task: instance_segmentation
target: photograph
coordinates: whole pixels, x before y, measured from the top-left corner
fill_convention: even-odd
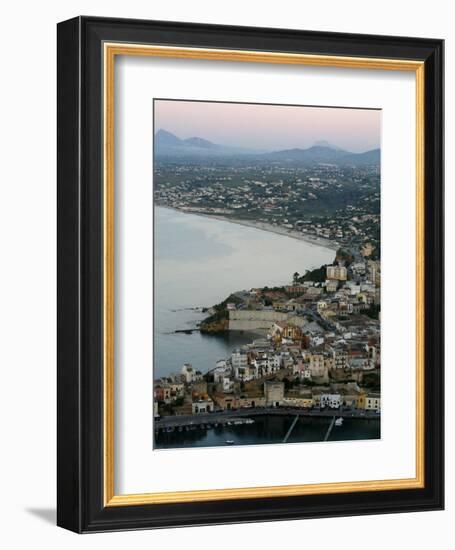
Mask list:
[[[154,98],[150,129],[155,139],[149,162],[153,162],[154,283],[153,376],[153,413],[154,449],[161,449],[368,440],[381,439],[381,109],[334,106],[290,105]]]
[[[446,368],[454,322],[455,296],[445,285],[455,271],[450,235],[455,235],[454,108],[449,104],[455,95],[455,31],[449,2],[394,2],[360,6],[357,0],[314,2],[247,2],[112,0],[30,2],[26,0],[3,4],[3,55],[1,198],[1,308],[2,422],[0,546],[6,550],[126,550],[233,550],[233,546],[266,550],[334,545],[339,549],[392,550],[403,543],[410,550],[444,549],[455,534],[455,483],[450,464],[455,463],[455,407],[445,397],[455,381],[455,368]]]

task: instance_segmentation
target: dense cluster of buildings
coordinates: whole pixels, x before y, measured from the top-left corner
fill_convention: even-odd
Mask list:
[[[338,245],[354,244],[358,246],[371,239],[379,241],[380,213],[379,164],[357,167],[344,167],[333,165],[303,166],[289,166],[285,163],[232,163],[226,166],[226,162],[218,164],[157,164],[154,175],[156,204],[171,207],[183,211],[265,223],[289,231],[301,231],[303,235],[331,240]]]
[[[367,248],[354,255],[350,264],[339,261],[325,268],[325,281],[297,281],[295,277],[291,284],[278,288],[258,288],[235,293],[236,300],[226,304],[230,330],[251,331],[252,342],[232,352],[230,356],[219,360],[209,372],[203,373],[194,366],[185,364],[174,374],[154,381],[155,415],[195,414],[244,408],[276,408],[338,409],[343,408],[380,411],[380,263],[370,259]]]

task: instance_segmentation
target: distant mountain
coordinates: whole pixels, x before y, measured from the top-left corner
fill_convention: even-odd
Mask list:
[[[252,149],[220,145],[199,137],[193,137],[182,139],[168,131],[161,129],[156,132],[154,142],[154,150],[156,158],[195,159],[233,157],[241,157],[259,161],[274,161],[291,162],[306,165],[331,164],[360,166],[370,164],[380,164],[380,150],[376,149],[362,153],[353,153],[342,149],[323,140],[315,142],[313,146],[305,149],[301,148],[296,148],[271,152],[264,152]]]
[[[343,149],[342,148],[332,144],[329,142],[325,140],[319,140],[315,142],[314,141],[313,147],[316,146],[331,148],[331,149],[340,151]]]
[[[182,139],[164,129],[160,129],[155,133],[154,144],[155,154],[157,158],[168,157],[187,158],[196,157],[194,158],[209,157],[220,157],[257,154],[262,152],[256,150],[239,147],[223,146],[199,137],[191,137],[186,139]]]
[[[354,153],[347,155],[343,160],[344,164],[364,165],[375,164],[380,164],[380,149],[372,149],[374,150],[367,151],[363,153],[354,154]]]
[[[380,150],[376,149],[362,153],[354,153],[346,151],[338,147],[315,145],[307,149],[303,149],[297,148],[270,153],[263,156],[274,161],[281,161],[292,162],[307,165],[327,164],[360,166],[364,165],[380,163]]]
[[[173,134],[165,130],[161,129],[155,134],[155,146],[160,147],[167,147],[180,146],[184,143],[182,140]]]
[[[220,147],[220,146],[202,138],[196,137],[190,137],[192,138],[185,139],[183,143],[188,146],[209,149],[216,149]]]
[[[322,146],[313,146],[307,149],[297,148],[273,152],[266,155],[272,160],[295,161],[303,163],[312,164],[328,163],[338,164],[341,159],[350,153],[340,149],[334,149],[330,147]]]

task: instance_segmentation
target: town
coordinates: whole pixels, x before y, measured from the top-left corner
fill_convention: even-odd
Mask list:
[[[315,238],[336,247],[359,247],[368,242],[373,246],[372,256],[378,260],[380,236],[380,169],[378,163],[355,166],[341,166],[333,164],[303,165],[280,162],[266,162],[238,159],[183,163],[174,159],[156,162],[154,177],[156,205],[170,207],[182,211],[246,222],[272,230],[276,229],[309,239]]]
[[[155,430],[191,429],[195,418],[203,418],[205,424],[244,416],[248,422],[254,422],[254,414],[297,414],[319,415],[330,414],[348,417],[379,417],[381,408],[380,387],[380,262],[376,259],[374,243],[363,241],[361,247],[338,248],[333,263],[302,274],[292,273],[288,285],[272,288],[265,287],[236,292],[207,311],[208,316],[198,329],[208,334],[226,331],[242,331],[251,335],[251,342],[238,349],[234,349],[229,357],[222,358],[207,372],[201,372],[195,364],[180,365],[176,372],[154,381],[154,400]]]

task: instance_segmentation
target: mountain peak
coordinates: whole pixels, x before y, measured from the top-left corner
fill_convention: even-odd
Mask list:
[[[218,146],[212,142],[202,138],[198,137],[191,137],[184,140],[184,144],[194,147],[205,148],[210,149],[215,148]]]
[[[157,145],[170,146],[177,146],[182,144],[182,140],[175,135],[168,131],[163,129],[159,129],[155,135],[155,142]]]
[[[315,141],[312,147],[323,147],[331,149],[336,151],[340,151],[342,150],[340,147],[336,146],[325,140],[317,140],[319,141]]]

